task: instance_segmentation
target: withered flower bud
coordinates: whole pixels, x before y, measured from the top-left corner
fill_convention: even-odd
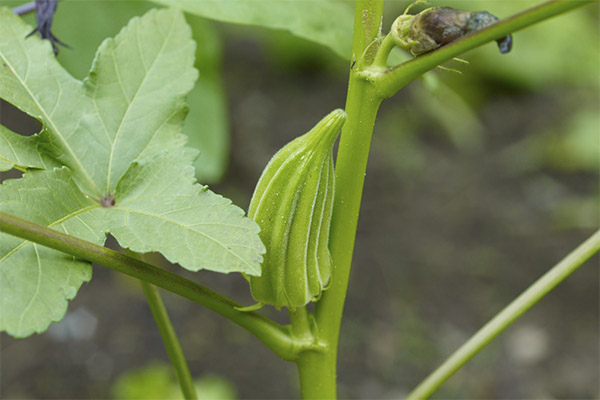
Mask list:
[[[398,17],[392,26],[391,33],[396,45],[407,50],[416,55],[434,50],[445,44],[449,43],[471,32],[483,29],[497,22],[498,18],[485,11],[476,12],[472,13],[468,11],[454,9],[449,7],[435,7],[426,9],[415,15],[402,15]],[[512,48],[512,37],[509,35],[501,39],[497,40],[501,53],[507,53]]]

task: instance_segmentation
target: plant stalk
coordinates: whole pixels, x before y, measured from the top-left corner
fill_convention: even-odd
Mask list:
[[[351,69],[345,110],[349,118],[342,130],[336,164],[336,175],[334,205],[331,228],[330,247],[333,263],[333,268],[330,288],[324,292],[320,301],[315,304],[314,315],[318,331],[317,336],[319,341],[325,348],[321,351],[304,351],[297,362],[304,399],[336,399],[336,371],[338,342],[351,265],[355,238],[367,162],[375,119],[381,100],[371,84],[360,77],[356,73],[372,63],[377,52],[378,38],[381,21],[383,4],[383,0],[356,0],[353,39],[353,65]]]
[[[300,382],[302,397],[304,399],[328,399],[335,398],[336,394],[335,362],[330,362],[324,361],[330,351],[330,347],[326,346],[320,348],[316,342],[317,338],[312,328],[311,317],[306,307],[300,307],[295,310],[289,310],[293,337],[300,343],[305,343],[304,347],[309,349],[300,353],[299,357],[296,362],[300,377]],[[311,343],[313,348],[310,348]]]
[[[242,305],[222,295],[192,281],[121,253],[0,211],[0,231],[55,249],[74,256],[103,266],[147,282],[179,295],[204,306],[237,324],[247,330],[259,339],[267,347],[284,360],[293,360],[297,358],[298,349],[293,340],[289,331],[289,327],[282,326],[255,312],[244,312],[237,309]]]
[[[580,245],[529,287],[485,325],[420,384],[405,398],[409,400],[426,399],[432,394],[459,369],[517,319],[521,316],[560,283],[575,271],[586,261],[600,250],[600,229],[593,234],[593,235]]]
[[[146,282],[139,280],[161,335],[164,345],[174,369],[183,395],[186,400],[197,400],[198,398],[190,371],[179,341],[175,332],[160,294],[158,288]]]

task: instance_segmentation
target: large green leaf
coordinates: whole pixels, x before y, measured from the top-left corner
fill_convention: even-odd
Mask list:
[[[0,184],[0,206],[4,211],[97,243],[103,243],[106,233],[112,232],[122,246],[139,252],[160,251],[168,258],[191,270],[208,269],[220,272],[240,271],[250,275],[259,275],[264,248],[258,236],[258,227],[226,199],[211,192],[195,182],[192,164],[195,151],[184,148],[185,137],[180,133],[186,109],[183,99],[192,86],[196,75],[193,65],[194,44],[182,14],[174,10],[151,11],[140,18],[136,18],[114,39],[107,40],[100,46],[90,74],[83,82],[74,79],[57,63],[48,43],[36,37],[24,38],[31,30],[7,9],[0,9],[0,60],[5,68],[0,68],[0,96],[41,121],[44,127],[40,135],[26,139],[7,131],[4,135],[13,147],[29,148],[19,152],[31,157],[33,150],[40,152],[40,157],[50,157],[67,168],[25,173],[23,179]],[[12,311],[3,314],[0,328],[18,337],[41,331],[65,314],[66,300],[73,298],[82,281],[89,280],[90,271],[86,263],[28,242],[3,236],[1,258],[2,288],[1,299]],[[115,205],[109,204],[114,195]]]
[[[191,164],[194,154],[186,149],[161,154],[152,159],[134,163],[117,186],[115,193],[115,206],[110,211],[110,231],[121,245],[137,252],[160,251],[169,261],[179,263],[191,270],[209,269],[223,272],[244,271],[251,275],[260,275],[261,254],[256,250],[263,245],[255,239],[259,229],[249,218],[242,218],[244,211],[231,205],[231,201],[210,191],[205,187],[195,183],[194,170]]]
[[[45,331],[51,322],[58,321],[64,316],[68,300],[74,297],[82,283],[91,280],[91,267],[88,263],[65,254],[0,232],[0,329],[16,337],[24,337],[36,332]],[[102,218],[97,213],[103,211],[96,202],[83,195],[75,184],[68,169],[59,169],[26,173],[22,179],[5,181],[0,192],[0,210],[90,241],[99,244],[104,243],[105,235],[101,225]]]
[[[351,47],[353,23],[353,2],[342,0],[198,0],[151,0],[157,3],[180,8],[184,11],[204,17],[220,21],[238,24],[261,26],[269,28],[286,30],[295,35],[328,47],[343,58],[347,59],[351,58]]]

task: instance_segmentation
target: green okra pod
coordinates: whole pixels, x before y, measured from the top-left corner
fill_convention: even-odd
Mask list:
[[[334,171],[332,151],[333,145],[347,117],[343,110],[337,109],[322,119],[312,130],[289,143],[276,153],[265,168],[256,186],[249,208],[248,214],[261,228],[260,236],[267,250],[262,266],[262,276],[249,278],[252,295],[259,303],[294,309],[318,298],[330,281],[332,265],[328,244],[334,192]]]

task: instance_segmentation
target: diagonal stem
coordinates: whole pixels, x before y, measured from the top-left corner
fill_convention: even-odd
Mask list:
[[[55,249],[88,261],[93,262],[144,281],[179,295],[204,306],[237,324],[247,330],[259,339],[267,347],[284,360],[294,360],[300,350],[292,338],[288,326],[282,326],[255,312],[246,312],[238,310],[240,304],[218,293],[185,278],[121,253],[0,211],[0,231]]]
[[[586,261],[600,250],[600,229],[593,234],[593,235],[580,245],[546,273],[501,311],[485,325],[409,394],[405,399],[409,400],[426,399],[432,394],[459,369],[516,320],[532,307],[555,287],[575,271]]]

